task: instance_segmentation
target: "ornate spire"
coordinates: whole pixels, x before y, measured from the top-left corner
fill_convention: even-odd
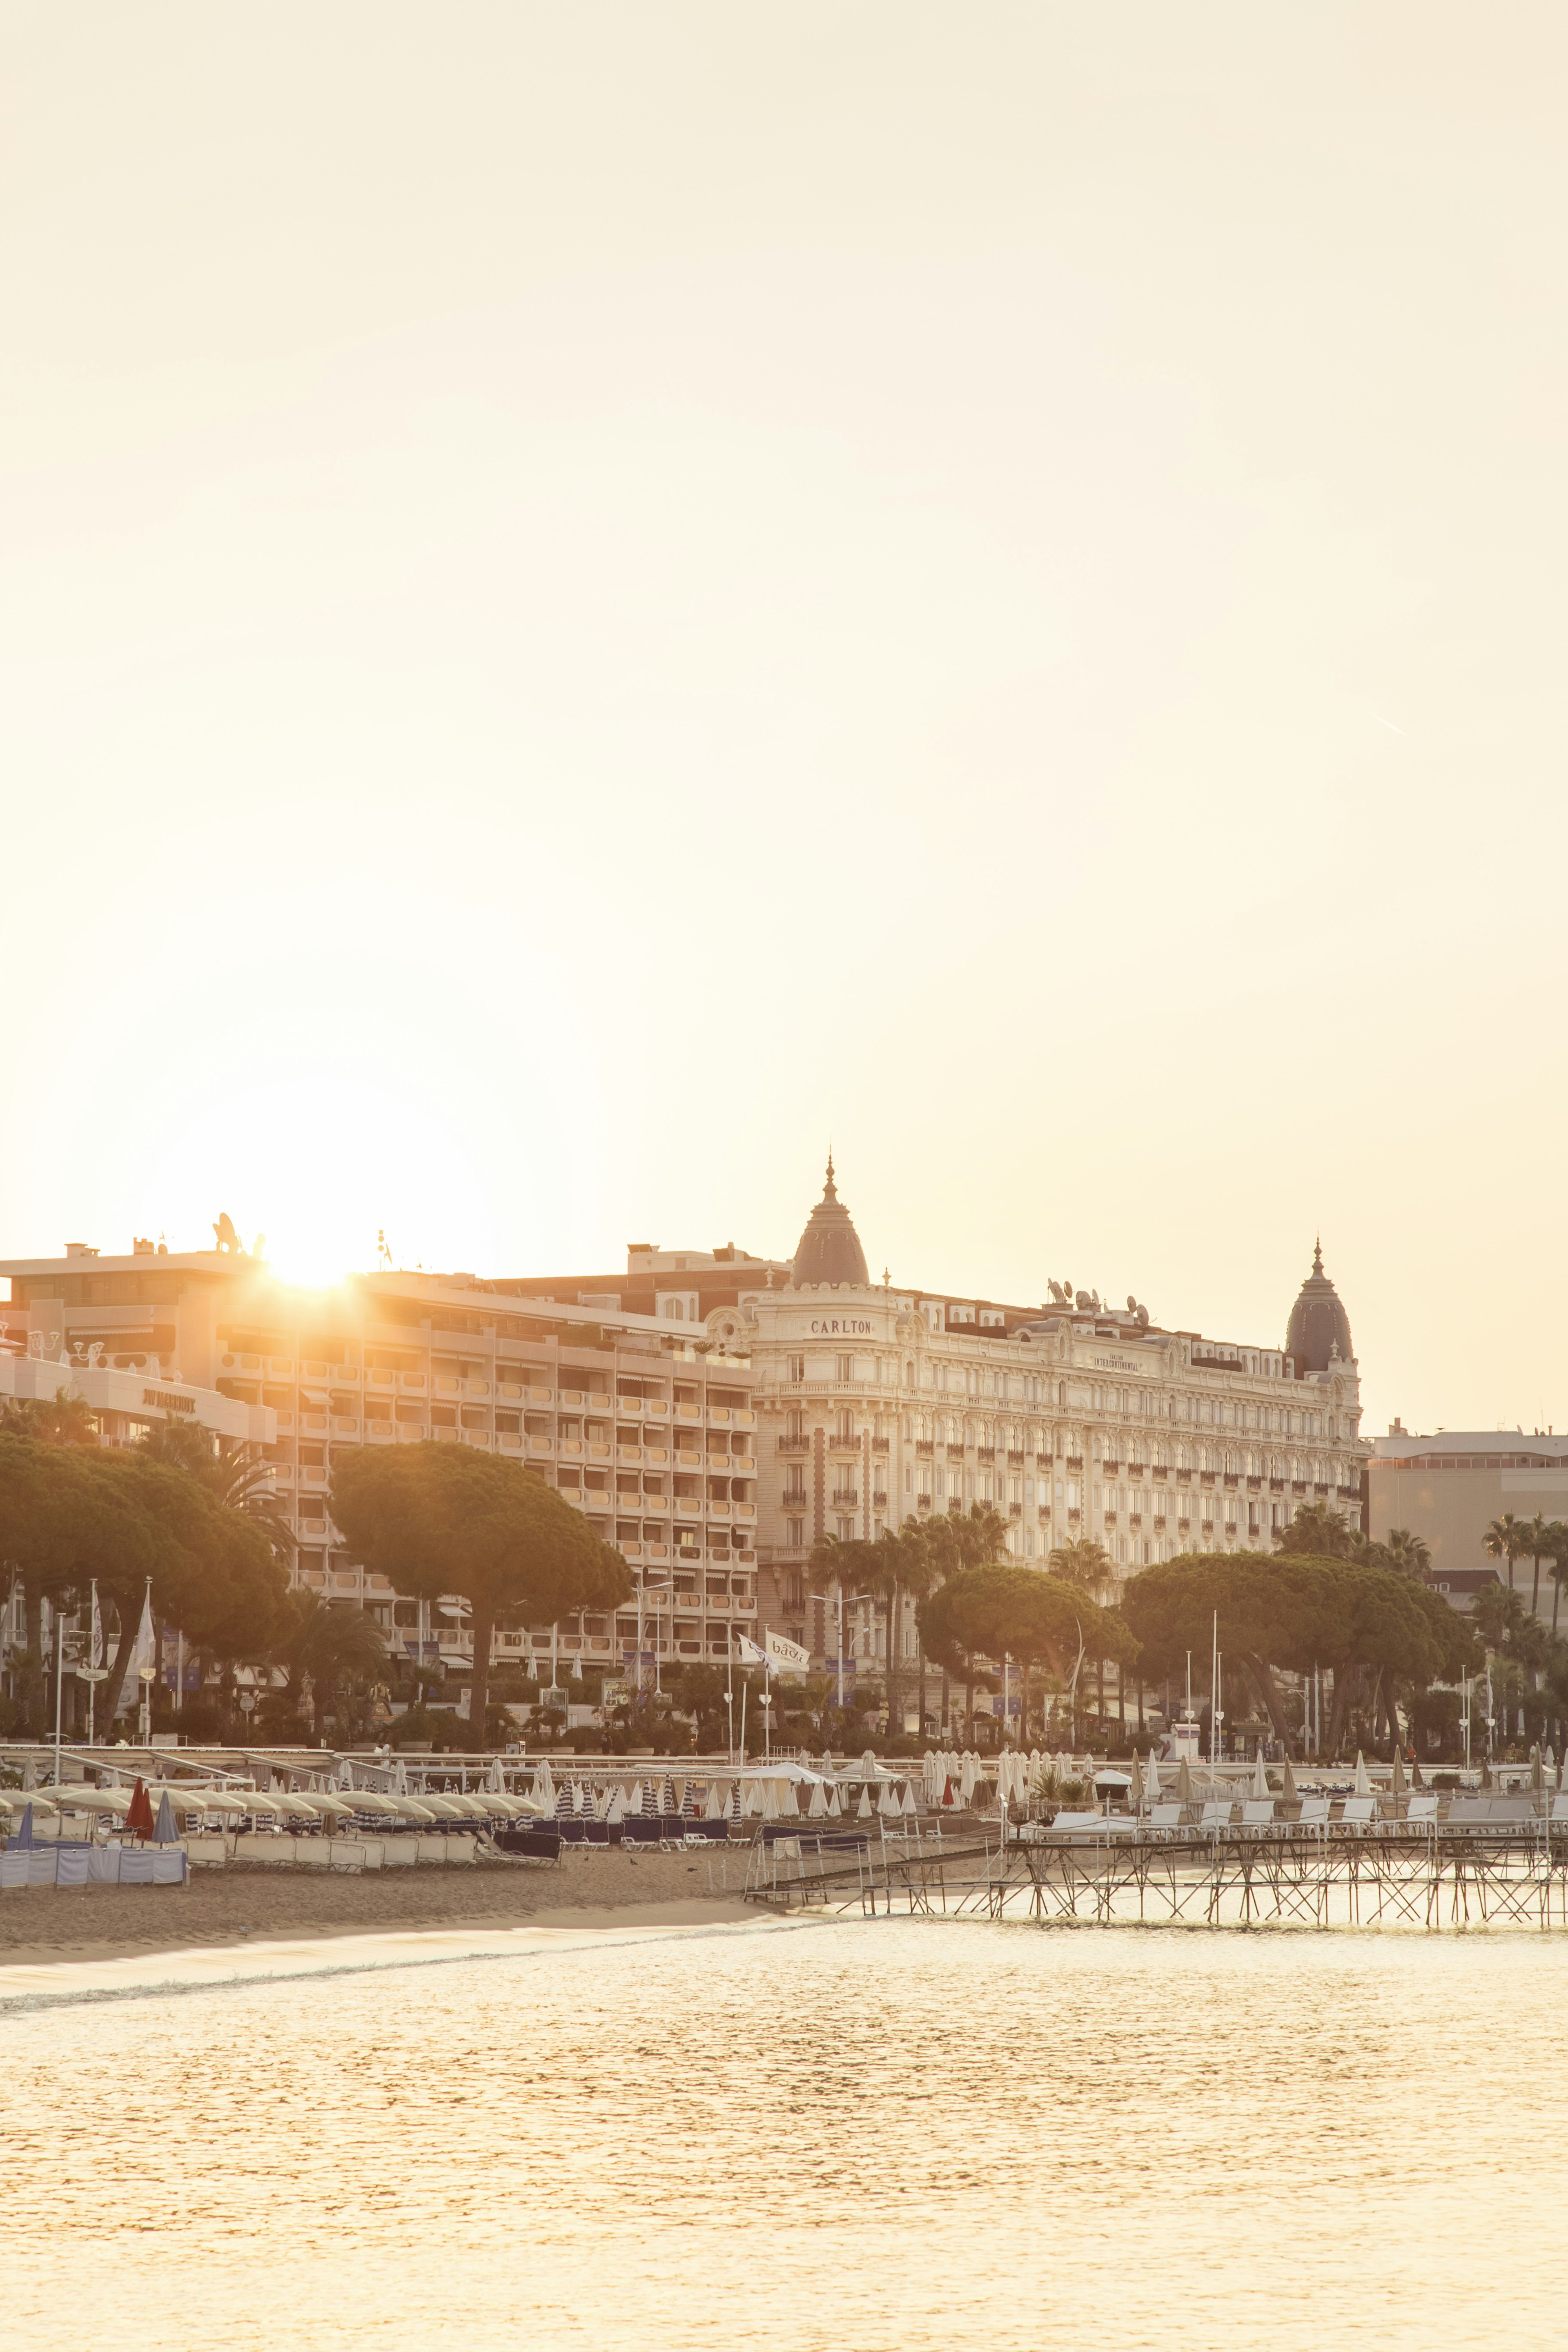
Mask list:
[[[830,1150],[823,1199],[812,1213],[795,1255],[791,1278],[794,1286],[869,1286],[865,1255],[848,1213],[837,1198]]]
[[[1312,1271],[1314,1276],[1321,1277],[1323,1272],[1320,1233],[1315,1238],[1314,1259]]]

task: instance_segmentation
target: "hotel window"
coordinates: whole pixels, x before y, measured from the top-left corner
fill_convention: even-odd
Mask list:
[[[792,1549],[803,1547],[805,1531],[803,1519],[792,1518],[787,1521],[787,1540]]]
[[[853,1358],[847,1354],[838,1354],[836,1359],[836,1379],[839,1384],[847,1384],[852,1382],[854,1376]]]
[[[791,1355],[786,1358],[786,1379],[793,1383],[803,1383],[805,1378],[805,1359],[803,1355]]]

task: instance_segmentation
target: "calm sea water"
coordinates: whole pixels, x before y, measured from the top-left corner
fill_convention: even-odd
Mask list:
[[[572,1939],[315,1946],[285,1965],[317,1972],[175,1990],[145,1988],[169,1963],[0,1979],[29,1999],[0,2009],[7,2340],[31,2349],[133,2342],[182,2352],[528,2347],[1034,2347],[1047,2343],[1194,2347],[1559,2346],[1568,2333],[1561,2219],[1567,2099],[1568,1940],[1111,1932],[896,1920]],[[228,1969],[207,1957],[186,1971],[193,1984]]]

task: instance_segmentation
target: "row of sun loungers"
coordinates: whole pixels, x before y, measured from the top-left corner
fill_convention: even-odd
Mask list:
[[[1276,1799],[1208,1800],[1198,1808],[1173,1802],[1155,1803],[1145,1815],[1059,1811],[1044,1833],[1053,1838],[1173,1837],[1181,1834],[1367,1834],[1376,1830],[1463,1831],[1525,1829],[1542,1819],[1536,1801],[1528,1795],[1453,1798],[1445,1817],[1436,1792],[1415,1792],[1393,1810],[1392,1801],[1371,1794],[1337,1801],[1318,1794],[1302,1797],[1295,1817],[1282,1816]],[[1568,1830],[1568,1791],[1552,1794],[1550,1820],[1553,1829]]]

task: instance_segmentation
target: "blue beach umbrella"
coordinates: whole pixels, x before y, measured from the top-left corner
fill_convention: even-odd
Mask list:
[[[16,1841],[16,1848],[23,1850],[31,1850],[34,1845],[34,1808],[30,1802],[25,1810]]]
[[[177,1843],[178,1838],[170,1797],[166,1790],[160,1800],[153,1833],[153,1842],[161,1845]]]

